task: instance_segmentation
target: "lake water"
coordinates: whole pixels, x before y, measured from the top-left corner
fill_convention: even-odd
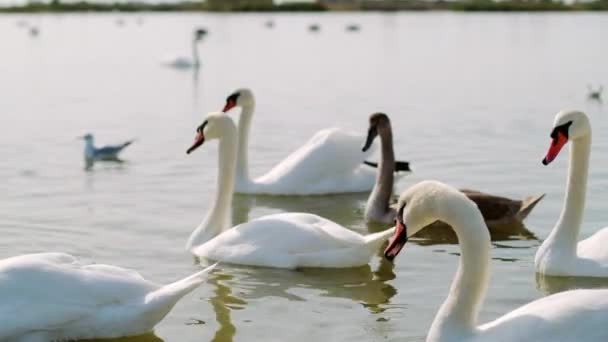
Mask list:
[[[262,174],[320,129],[334,125],[366,133],[368,115],[379,110],[391,115],[398,158],[411,161],[414,172],[397,184],[397,191],[425,178],[517,198],[542,193],[548,194],[525,223],[539,240],[514,239],[493,244],[490,287],[479,321],[484,322],[553,291],[580,286],[608,286],[608,282],[589,283],[556,279],[535,280],[533,254],[555,223],[561,209],[568,157],[564,152],[550,167],[541,166],[555,113],[564,107],[584,110],[591,118],[594,130],[588,198],[582,237],[588,236],[608,221],[608,175],[606,169],[608,114],[605,105],[587,100],[587,84],[608,83],[607,45],[608,15],[579,13],[539,14],[464,14],[435,12],[387,14],[168,14],[0,15],[0,231],[0,258],[37,251],[65,251],[89,260],[134,268],[153,282],[171,282],[200,268],[183,246],[210,206],[217,170],[216,142],[188,156],[184,153],[206,113],[222,108],[226,96],[238,87],[250,87],[256,95],[257,107],[252,130],[250,151],[252,174]],[[132,341],[422,341],[439,305],[444,300],[458,261],[458,245],[408,244],[393,264],[377,255],[368,266],[356,269],[287,271],[224,265],[199,289],[179,303],[153,334]],[[362,219],[366,194],[321,197],[285,198],[235,196],[234,223],[281,211],[315,212],[362,233],[380,229],[366,226]],[[92,131],[100,144],[138,138],[123,156],[128,161],[120,166],[98,164],[90,171],[83,171],[83,144],[76,137]],[[197,75],[161,67],[160,61],[173,54],[188,55],[191,29],[200,24],[211,32],[200,48],[203,66]],[[40,27],[40,35],[32,38],[18,24],[23,19]],[[361,32],[345,32],[346,24],[360,23]],[[319,33],[309,33],[306,27],[313,22],[322,25]],[[273,30],[263,26],[268,18],[276,21]]]

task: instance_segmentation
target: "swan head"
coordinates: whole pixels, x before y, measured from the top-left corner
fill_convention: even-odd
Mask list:
[[[577,139],[589,135],[591,131],[590,123],[588,117],[583,112],[577,111],[564,111],[559,112],[555,117],[553,128],[550,135],[551,139],[551,144],[546,155],[541,162],[545,165],[547,165],[553,161],[568,141]]]
[[[234,135],[236,134],[236,126],[230,117],[221,112],[213,112],[208,114],[207,119],[197,127],[194,141],[190,148],[189,147],[186,154],[189,154],[202,145],[205,141],[219,139],[223,136],[230,133]]]
[[[382,134],[387,131],[390,132],[391,127],[390,126],[390,120],[386,114],[382,113],[375,113],[370,116],[369,121],[369,125],[367,137],[365,142],[362,148],[362,151],[365,152],[370,148],[374,140],[379,133]]]
[[[203,28],[198,28],[193,31],[194,40],[197,41],[201,41],[207,34],[207,30]]]
[[[384,252],[385,257],[390,260],[394,259],[399,253],[409,238],[425,227],[438,220],[445,222],[451,221],[457,218],[457,215],[462,215],[470,213],[472,208],[476,208],[476,205],[458,190],[441,182],[428,180],[420,182],[414,185],[401,194],[398,203],[398,213],[395,222],[395,231],[389,242],[387,247]]]
[[[246,88],[242,88],[235,91],[227,97],[225,105],[222,111],[225,113],[235,107],[250,107],[254,105],[254,98],[253,94],[251,90]]]

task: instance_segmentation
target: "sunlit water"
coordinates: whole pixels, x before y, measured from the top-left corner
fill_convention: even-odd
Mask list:
[[[386,111],[392,118],[397,157],[411,161],[414,172],[397,185],[401,190],[419,180],[434,178],[456,185],[514,197],[543,193],[548,194],[527,220],[527,228],[540,239],[546,237],[560,213],[568,156],[564,153],[548,168],[540,163],[548,145],[553,115],[561,108],[579,108],[589,113],[595,131],[583,238],[607,222],[608,179],[606,169],[608,114],[602,103],[587,101],[587,84],[608,83],[607,14],[515,14],[391,13],[387,14],[224,15],[182,14],[0,16],[0,216],[0,258],[37,251],[65,251],[89,260],[134,268],[155,282],[171,282],[200,268],[183,246],[211,203],[217,168],[216,143],[210,143],[188,157],[185,152],[206,112],[220,109],[228,93],[244,85],[254,90],[257,100],[250,151],[253,174],[261,174],[323,127],[338,126],[365,132],[369,113]],[[458,245],[412,244],[404,249],[394,265],[378,256],[366,267],[356,269],[287,271],[223,265],[199,290],[184,299],[152,334],[135,341],[421,341],[447,291],[458,261]],[[490,288],[480,316],[483,322],[550,292],[581,286],[607,286],[606,282],[588,280],[536,279],[532,259],[540,241],[515,239],[494,243]],[[361,218],[366,194],[310,198],[235,197],[233,217],[236,223],[273,212],[306,211],[320,214],[364,234],[380,227],[367,227]],[[95,133],[99,144],[138,139],[124,154],[125,164],[96,165],[90,172],[83,171],[83,143],[75,138],[87,132]],[[188,55],[191,29],[201,24],[211,32],[201,47],[203,66],[198,75],[164,68],[159,62],[174,54]],[[32,37],[16,24],[23,19],[40,27],[40,36]],[[345,24],[360,23],[361,32],[345,32]],[[308,33],[307,26],[315,21],[321,25],[320,33]],[[273,30],[263,26],[268,17],[276,21]],[[115,24],[118,17],[124,18],[125,26]]]

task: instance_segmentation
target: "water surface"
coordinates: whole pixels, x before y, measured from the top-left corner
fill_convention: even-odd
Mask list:
[[[560,155],[552,165],[544,168],[540,162],[548,146],[554,113],[565,107],[586,110],[593,122],[594,135],[586,215],[581,236],[588,236],[608,221],[606,163],[608,122],[604,105],[586,100],[586,84],[608,83],[606,63],[608,15],[573,13],[547,14],[461,14],[436,12],[392,14],[306,14],[290,15],[174,14],[8,15],[0,16],[0,159],[0,230],[0,258],[37,251],[65,251],[89,260],[138,269],[145,277],[164,284],[200,269],[183,245],[211,204],[217,169],[216,143],[210,143],[188,157],[185,152],[206,112],[220,109],[226,96],[238,87],[251,87],[258,102],[251,135],[251,173],[260,175],[322,128],[336,126],[366,132],[368,114],[382,110],[391,116],[398,158],[411,161],[414,172],[398,184],[398,190],[427,178],[516,198],[543,193],[548,194],[527,220],[527,228],[540,239],[546,237],[560,213],[568,154]],[[411,243],[393,264],[377,255],[368,266],[355,269],[289,271],[224,265],[198,290],[183,300],[153,334],[126,341],[421,341],[447,291],[458,261],[458,245]],[[493,244],[491,284],[479,321],[486,321],[551,292],[582,286],[607,286],[605,282],[534,277],[533,258],[539,239],[514,239]],[[361,220],[366,193],[316,198],[235,197],[233,217],[236,223],[266,214],[287,211],[313,211],[363,234],[381,227],[369,227]],[[139,140],[125,152],[122,165],[96,165],[90,172],[83,171],[82,142],[74,138],[88,132],[94,133],[99,143],[113,143],[133,137]],[[190,31],[201,24],[211,32],[201,47],[203,66],[197,75],[164,68],[160,63],[167,55],[189,53]],[[39,26],[41,34],[33,39],[16,22],[24,19]],[[357,33],[345,32],[345,25],[358,22],[363,29]],[[306,27],[314,22],[321,24],[321,31],[312,35]],[[276,20],[274,30],[263,26],[268,17]],[[118,17],[124,18],[125,26],[115,25]]]

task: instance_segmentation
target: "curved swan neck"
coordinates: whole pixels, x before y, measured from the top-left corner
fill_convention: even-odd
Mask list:
[[[379,129],[379,132],[381,144],[381,158],[378,171],[376,177],[374,187],[368,199],[366,207],[366,216],[371,211],[375,211],[377,215],[386,215],[390,210],[389,206],[394,184],[394,169],[395,161],[393,145],[392,131],[390,125],[388,125]]]
[[[231,226],[230,217],[230,211],[234,188],[234,176],[235,172],[237,147],[235,134],[233,132],[228,134],[224,134],[219,141],[218,157],[219,161],[217,184],[213,205],[204,220],[192,234],[187,245],[188,249],[201,245],[220,234]]]
[[[191,47],[192,49],[192,54],[194,66],[197,67],[200,65],[200,62],[198,48],[197,42],[199,41],[195,38],[193,38]]]
[[[460,209],[459,212],[444,221],[450,224],[456,233],[460,245],[461,255],[457,272],[450,288],[449,295],[442,305],[435,318],[429,334],[435,336],[437,340],[441,340],[441,336],[462,334],[467,335],[473,333],[476,328],[478,315],[487,288],[489,272],[490,244],[490,235],[481,215],[477,209],[472,207],[471,203],[467,203],[468,209],[455,203],[450,205],[450,209]]]
[[[237,172],[236,176],[238,182],[250,182],[250,179],[248,165],[248,145],[250,128],[255,106],[252,99],[251,104],[242,106],[242,108],[238,124],[238,143]]]
[[[591,132],[588,135],[572,140],[570,151],[570,158],[565,198],[563,208],[559,219],[554,229],[547,240],[560,244],[560,250],[576,255],[577,241],[583,217],[585,204],[587,184],[588,170],[591,142]]]

